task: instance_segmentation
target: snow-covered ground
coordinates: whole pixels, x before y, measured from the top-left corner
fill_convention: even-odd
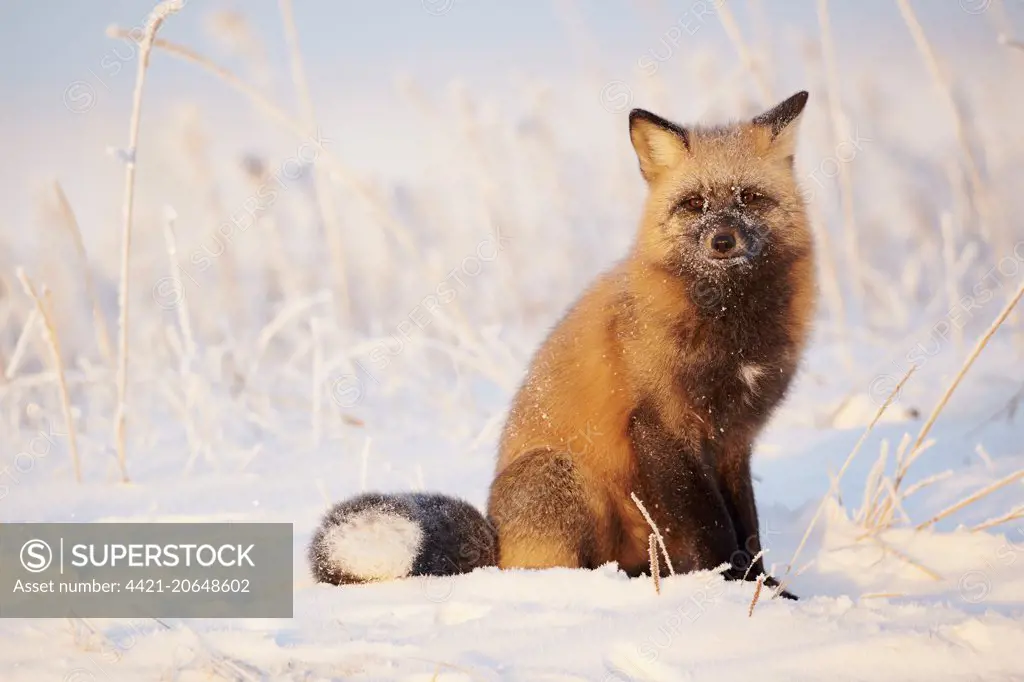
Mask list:
[[[364,24],[374,41],[437,30],[493,38],[493,44],[457,44],[443,88],[406,80],[393,89],[382,64],[372,88],[348,70],[352,90],[338,87],[324,19],[297,6],[300,34],[312,42],[308,62],[323,128],[305,138],[244,96],[188,89],[205,74],[155,53],[141,140],[133,254],[126,466],[130,482],[122,482],[112,435],[117,362],[104,353],[81,263],[50,185],[30,198],[5,180],[0,223],[0,477],[0,521],[272,521],[294,523],[294,618],[271,620],[0,620],[0,681],[269,680],[608,680],[1024,680],[1024,517],[996,523],[1024,502],[1024,399],[1024,308],[1009,317],[959,384],[900,483],[899,464],[978,339],[1024,280],[1024,234],[1012,218],[1024,209],[1024,142],[1018,134],[1022,70],[999,49],[988,25],[1003,3],[963,2],[949,14],[917,6],[940,54],[951,54],[968,140],[960,141],[941,88],[931,78],[898,13],[864,2],[866,21],[892,44],[871,53],[841,17],[836,20],[843,84],[844,129],[833,130],[817,43],[798,56],[768,34],[770,3],[731,3],[752,50],[779,72],[779,98],[806,86],[813,94],[802,128],[798,163],[817,227],[822,297],[815,337],[790,395],[758,442],[754,468],[767,566],[802,598],[794,603],[708,573],[673,576],[656,592],[650,579],[629,580],[610,565],[594,571],[477,571],[468,575],[341,587],[312,584],[304,546],[329,503],[364,490],[438,490],[483,506],[504,413],[534,347],[586,283],[628,248],[644,194],[624,126],[628,106],[645,106],[674,118],[732,116],[755,108],[759,90],[717,17],[642,10],[647,29],[631,34],[632,4],[589,17],[608,54],[591,54],[586,36],[569,39],[585,60],[578,74],[563,60],[522,66],[540,75],[507,77],[480,55],[502,43],[469,2],[424,2],[397,24]],[[122,154],[102,155],[125,140],[131,78],[71,49],[72,80],[102,67],[103,87],[65,91],[63,119],[23,112],[0,120],[0,140],[17,155],[9,167],[58,172],[80,224],[101,318],[116,341]],[[292,116],[287,49],[265,36],[281,31],[275,3],[252,2],[254,18],[189,2],[161,34],[224,60]],[[84,480],[75,482],[68,431],[43,332],[13,272],[17,265],[52,291]],[[836,477],[885,398],[911,365],[917,369],[837,482]],[[506,18],[513,58],[543,39]],[[854,234],[840,208],[844,171],[853,188]],[[139,0],[128,15],[106,18],[137,26],[151,5]],[[177,256],[168,257],[164,227],[176,214]],[[318,191],[332,194],[337,225],[324,218]],[[325,245],[326,228],[343,235],[340,260]],[[947,514],[941,513],[1000,480],[1007,484]],[[817,17],[809,10],[798,29],[817,40]],[[314,183],[308,161],[329,171]],[[337,289],[340,261],[349,304]],[[448,87],[464,67],[471,82]]]
[[[526,680],[813,679],[1022,679],[1024,634],[1024,526],[1018,521],[983,532],[968,529],[1020,504],[1021,480],[920,532],[902,524],[865,539],[865,527],[855,522],[869,474],[883,446],[919,429],[921,419],[880,423],[844,477],[838,500],[832,497],[787,581],[802,599],[795,603],[762,594],[750,614],[755,585],[730,583],[711,573],[666,578],[659,596],[648,579],[631,580],[610,565],[596,571],[503,572],[490,568],[467,575],[342,588],[311,583],[303,548],[327,503],[363,489],[434,489],[457,493],[482,505],[492,460],[494,433],[486,417],[427,403],[386,410],[395,398],[364,405],[365,421],[317,448],[276,446],[200,461],[188,472],[184,450],[156,445],[137,460],[132,484],[111,483],[114,467],[87,466],[85,485],[73,483],[65,449],[54,448],[11,486],[4,504],[8,521],[287,521],[295,524],[295,611],[291,620],[0,621],[0,669],[5,680]],[[754,465],[769,567],[782,576],[829,484],[864,427],[834,428],[804,423],[812,403],[798,388],[762,441]],[[969,433],[991,414],[971,407],[1004,370],[995,345],[935,430],[935,441],[907,475],[911,484],[948,470],[953,474],[907,497],[902,506],[911,521],[921,521],[1022,466],[1021,427],[1002,419]],[[909,387],[894,412],[905,411],[929,392]],[[869,419],[848,406],[843,419]],[[458,392],[440,380],[439,393]]]

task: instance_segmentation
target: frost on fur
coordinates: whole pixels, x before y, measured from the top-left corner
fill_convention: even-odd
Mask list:
[[[414,521],[383,510],[372,509],[354,514],[339,525],[332,528],[324,535],[322,547],[324,559],[340,571],[364,580],[384,580],[404,577],[410,573],[420,549],[423,534],[418,524]]]
[[[497,558],[497,539],[493,528],[477,509],[464,501],[438,494],[416,493],[383,495],[376,493],[368,493],[337,504],[325,515],[309,546],[309,557],[312,574],[317,581],[339,584],[388,580],[417,575],[451,575],[470,571],[477,567],[495,565]]]

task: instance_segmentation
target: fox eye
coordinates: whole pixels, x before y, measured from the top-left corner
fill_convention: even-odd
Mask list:
[[[759,192],[749,189],[743,189],[740,194],[740,202],[743,204],[752,204],[757,202],[762,196]]]
[[[702,196],[694,195],[685,199],[681,202],[681,206],[687,210],[693,212],[701,212],[705,206],[705,200]]]

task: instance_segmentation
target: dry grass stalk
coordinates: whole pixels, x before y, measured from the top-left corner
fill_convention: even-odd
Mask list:
[[[986,206],[986,194],[979,170],[980,166],[970,145],[966,116],[957,102],[952,81],[940,66],[937,56],[921,25],[909,0],[896,0],[900,13],[925,64],[937,88],[948,106],[954,122],[956,135],[966,167],[974,198],[980,208]],[[982,220],[983,232],[987,221]]]
[[[945,480],[953,475],[952,469],[948,469],[925,478],[910,486],[902,493],[901,499],[906,499],[920,490],[938,482]]]
[[[95,333],[98,347],[106,360],[112,363],[114,359],[112,347],[105,319],[101,311],[92,273],[77,219],[66,195],[59,181],[54,180],[53,187],[58,205],[58,209],[65,227],[68,231],[74,243],[85,281],[86,293],[92,308]]]
[[[658,556],[658,550],[657,539],[653,531],[649,536],[649,563],[652,577],[656,593],[660,595],[660,564]]]
[[[15,344],[15,347],[12,353],[4,371],[4,378],[9,381],[13,378],[20,366],[22,360],[26,355],[28,346],[32,337],[32,330],[40,318],[39,310],[34,307],[30,311],[23,324],[22,330]]]
[[[990,471],[994,470],[995,466],[993,461],[991,457],[982,445],[983,444],[978,443],[975,448],[976,453]]]
[[[837,492],[839,484],[843,476],[876,424],[902,388],[905,383],[916,370],[916,366],[911,366],[876,412],[873,418],[847,457],[831,485],[829,490],[822,499],[796,550],[787,567],[786,573],[788,574],[801,553],[825,507],[827,500]]]
[[[889,449],[887,440],[883,440],[880,449],[879,457],[868,473],[866,480],[861,508],[854,518],[855,522],[868,526],[872,517],[876,514],[883,491],[882,483],[888,458]]]
[[[883,541],[877,535],[870,538],[879,545],[884,551],[889,553],[916,569],[935,581],[943,581],[942,576]]]
[[[906,496],[897,491],[892,478],[881,476],[877,485],[877,493],[873,500],[872,505],[866,517],[864,524],[868,529],[859,539],[882,531],[894,525],[895,521],[894,517],[897,511],[905,523],[910,523],[910,519],[902,504]]]
[[[4,314],[0,318],[0,331],[10,324],[16,325],[16,308],[11,303],[13,289],[6,273],[0,271],[0,304],[6,303],[0,310]],[[10,361],[0,344],[0,386],[6,385],[11,375]],[[0,253],[12,253],[13,251],[4,236],[0,233]],[[0,229],[6,229],[6,226],[0,226]]]
[[[758,560],[762,559],[764,553],[763,549],[756,553],[751,560],[744,574],[743,579],[745,581],[748,577],[750,572]]]
[[[193,109],[185,116],[181,140],[184,157],[190,165],[190,180],[198,193],[203,195],[203,204],[208,213],[213,237],[219,244],[223,217],[231,215],[223,206],[212,169],[213,165],[209,157],[209,141],[204,132],[198,109]],[[217,272],[219,276],[219,296],[228,324],[244,328],[246,322],[245,313],[247,308],[243,303],[243,293],[240,289],[239,269],[234,249],[229,247],[231,243],[228,239],[217,257]]]
[[[1021,284],[1015,294],[977,342],[958,373],[950,384],[922,427],[911,448],[906,463],[896,478],[895,487],[898,491],[907,470],[919,454],[921,446],[935,422],[961,381],[996,331],[1004,322],[1024,294],[1024,284]]]
[[[910,444],[910,433],[904,432],[896,453],[896,470],[899,471],[906,465],[908,449]],[[930,441],[922,445],[922,448],[931,446],[935,441]]]
[[[246,97],[261,110],[290,130],[299,138],[307,137],[316,131],[307,131],[281,108],[271,102],[261,93],[228,69],[219,66],[192,49],[164,39],[156,38],[153,42],[153,47],[160,49],[172,56],[204,68],[238,92]],[[111,38],[131,39],[133,32],[115,25],[107,28],[106,35]]]
[[[331,271],[334,292],[337,298],[335,304],[340,320],[347,320],[351,314],[351,308],[341,235],[341,225],[338,218],[331,188],[324,182],[323,171],[314,165],[312,173],[317,204],[324,226],[331,264]],[[279,0],[279,7],[284,25],[293,83],[299,94],[305,126],[310,131],[317,131],[316,118],[301,53],[291,0]]]
[[[343,412],[340,416],[343,422],[349,425],[357,427],[365,427],[365,421],[359,418]]]
[[[674,567],[668,553],[661,533],[641,501],[632,491],[630,495],[635,505],[636,505],[651,528],[653,533],[656,537],[659,545],[664,556],[670,575],[675,575]]]
[[[808,570],[816,563],[817,559],[812,559],[806,563],[794,572],[794,576],[798,577],[804,573]]]
[[[901,488],[902,481],[910,464],[935,444],[934,440],[925,441],[917,450],[912,458],[905,453],[909,452],[910,438],[909,434],[905,434],[901,441],[897,454],[895,474],[892,480],[883,476],[877,481],[877,494],[872,501],[864,524],[869,529],[865,536],[886,529],[891,522],[893,509],[901,506],[902,500],[906,499],[908,493]]]
[[[117,404],[115,417],[114,436],[122,481],[128,481],[125,446],[126,440],[126,397],[128,374],[128,364],[130,255],[134,198],[136,155],[139,135],[143,89],[155,35],[167,17],[179,11],[184,5],[183,0],[163,0],[150,12],[139,46],[138,64],[133,94],[133,102],[129,130],[129,140],[125,165],[125,178],[122,214],[122,244],[119,299],[120,308],[118,349],[119,355],[117,382]]]
[[[69,446],[73,463],[76,481],[80,483],[82,479],[76,433],[66,375],[59,339],[53,315],[52,299],[49,291],[44,286],[42,298],[38,293],[35,287],[20,266],[17,270],[17,276],[25,292],[32,300],[39,315],[44,322],[45,335],[51,355],[59,389]]]
[[[960,297],[956,273],[956,263],[955,240],[953,226],[953,215],[945,210],[940,217],[940,224],[942,240],[942,251],[945,274],[944,280],[946,291],[948,309],[953,310],[958,304]],[[953,325],[954,344],[957,352],[961,352],[964,344],[963,330],[961,325]]]
[[[898,598],[906,596],[905,593],[895,592],[878,592],[874,593],[865,593],[860,596],[860,600],[871,599],[879,599]]]
[[[815,241],[815,248],[818,264],[822,275],[821,279],[822,294],[829,303],[830,316],[835,326],[835,335],[838,340],[844,363],[851,372],[856,368],[850,351],[848,340],[850,336],[848,330],[845,305],[842,292],[842,287],[834,249],[831,237],[820,207],[817,202],[811,201],[808,206],[811,216],[811,224]]]
[[[826,96],[834,144],[837,150],[844,141],[851,139],[849,128],[839,98],[841,83],[839,78],[828,8],[828,0],[818,0],[818,13],[826,86]],[[853,190],[851,173],[847,162],[841,160],[837,163],[843,231],[848,267],[852,275],[853,288],[858,304],[863,304],[864,294],[861,268],[863,261],[860,250],[859,233],[854,221]]]
[[[789,582],[784,580],[779,580],[778,585],[772,589],[772,599],[779,598],[784,591],[789,587]],[[799,573],[795,574],[799,576]]]
[[[268,304],[282,300],[293,300],[299,297],[303,289],[296,276],[301,269],[291,263],[288,254],[288,249],[272,207],[268,205],[255,211],[253,217],[255,225],[268,244],[267,252],[271,260],[268,275],[269,283]],[[242,163],[244,174],[252,192],[258,196],[272,177],[266,163],[260,157],[252,156]]]
[[[449,662],[437,660],[429,658],[414,656],[402,656],[400,660],[415,660],[431,664],[436,666],[436,671],[431,682],[442,680],[438,675],[445,670],[452,670],[463,674],[465,678],[474,682],[478,679],[476,671]]]
[[[1024,504],[1016,507],[1006,514],[986,521],[971,528],[971,531],[980,531],[1024,517]]]
[[[753,597],[748,609],[748,617],[752,617],[754,609],[759,600],[764,580],[764,576],[759,575],[756,580],[755,590],[753,596]]]
[[[946,517],[975,502],[1004,487],[1024,478],[1024,468],[1017,471],[991,484],[938,513],[930,519],[917,525],[914,530],[922,530],[932,525]]]
[[[888,502],[885,508],[885,513],[879,518],[879,528],[887,528],[893,526],[895,522],[894,516],[898,512],[902,521],[908,524],[911,523],[909,515],[903,507],[903,501],[906,497],[898,493],[894,486],[892,479],[886,478],[884,481],[885,489],[888,494]]]
[[[260,364],[270,345],[291,323],[299,319],[309,310],[317,306],[326,306],[330,304],[329,292],[323,291],[306,297],[296,299],[287,302],[277,313],[274,318],[263,327],[256,340],[252,361],[248,370],[249,376],[254,376],[260,368]]]
[[[169,267],[169,275],[173,277],[179,266],[177,260],[177,248],[176,237],[174,228],[177,216],[172,208],[166,207],[164,211],[163,231]],[[194,357],[196,349],[186,297],[183,295],[175,308],[185,345],[186,365]]]
[[[8,363],[7,358],[2,346],[0,344],[0,385],[4,385],[7,383]],[[7,325],[12,316],[12,311],[8,308],[0,319],[0,329],[4,329]],[[0,301],[5,298],[6,289],[2,281],[0,284]]]
[[[179,399],[178,395],[168,386],[165,391],[168,401],[177,411],[186,434],[186,439],[189,445],[190,455],[185,467],[185,474],[189,473],[203,446],[194,422],[192,408],[195,396],[199,390],[199,383],[196,376],[192,373],[192,365],[197,349],[192,330],[187,298],[183,291],[175,308],[182,337],[180,342],[168,333],[168,340],[180,358],[179,366],[184,388],[184,396]],[[173,279],[176,271],[180,269],[177,260],[177,246],[175,230],[176,213],[172,207],[165,206],[163,218],[163,232],[168,260],[168,275]],[[179,285],[184,287],[184,283],[179,280]]]
[[[756,59],[744,39],[729,5],[725,2],[716,3],[716,7],[720,21],[728,37],[732,43],[745,67],[750,71],[760,92],[763,104],[767,105],[772,101],[773,97],[772,89],[765,75],[759,66]]]
[[[410,234],[392,214],[386,204],[375,189],[342,164],[334,154],[322,146],[316,136],[316,130],[306,130],[303,125],[292,118],[289,114],[266,98],[260,91],[248,84],[231,71],[216,64],[204,56],[188,47],[162,39],[154,39],[153,46],[179,59],[203,68],[249,99],[257,108],[301,139],[307,139],[317,145],[318,159],[329,166],[331,174],[364,199],[374,215],[391,233],[398,243],[412,253],[416,247]],[[113,25],[106,30],[109,38],[129,38],[132,32]]]
[[[311,411],[311,416],[313,447],[317,448],[321,445],[323,430],[323,420],[322,399],[326,382],[324,369],[322,320],[314,316],[310,321],[310,329],[312,340],[312,363],[311,376],[312,380]]]

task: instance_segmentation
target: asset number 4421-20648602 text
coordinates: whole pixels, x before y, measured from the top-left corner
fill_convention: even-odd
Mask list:
[[[159,579],[138,579],[129,581],[125,584],[125,591],[134,592],[161,593],[167,592],[172,593],[204,592],[217,593],[229,592],[234,593],[248,593],[250,580],[246,579],[173,579],[166,581]]]

